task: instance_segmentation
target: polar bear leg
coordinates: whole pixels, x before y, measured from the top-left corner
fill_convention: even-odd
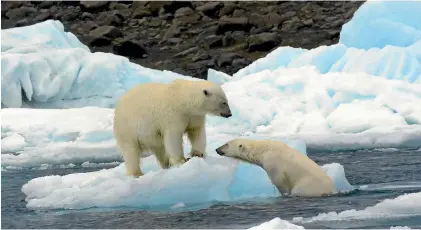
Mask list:
[[[313,178],[303,178],[296,184],[295,185],[291,191],[291,195],[296,195],[304,197],[313,197],[320,196],[324,195],[326,189],[323,189],[319,183],[315,182],[316,180]]]
[[[130,176],[136,177],[143,176],[143,174],[140,168],[140,156],[142,152],[142,149],[137,146],[139,145],[132,145],[126,144],[121,150],[125,163],[127,175]]]
[[[156,147],[152,148],[152,152],[153,152],[161,167],[161,168],[166,169],[168,169],[170,165],[169,164],[169,159],[164,146],[159,146],[161,147]]]
[[[186,162],[183,151],[183,141],[182,136],[183,138],[183,132],[167,131],[164,135],[164,141],[165,149],[168,155],[169,159],[169,164],[171,168],[171,166],[180,165]]]
[[[187,131],[188,137],[191,143],[192,147],[190,154],[190,157],[203,157],[205,156],[206,142],[206,132],[204,127],[203,126],[195,129],[190,129]]]

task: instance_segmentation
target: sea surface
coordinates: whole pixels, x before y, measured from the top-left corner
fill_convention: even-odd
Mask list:
[[[322,213],[333,211],[339,212],[352,209],[361,210],[368,206],[372,206],[385,199],[393,198],[406,193],[421,192],[421,152],[417,151],[377,150],[375,151],[340,152],[333,153],[323,152],[309,152],[308,156],[314,160],[320,165],[336,162],[344,166],[347,179],[353,185],[367,185],[368,189],[354,191],[348,194],[317,198],[282,197],[246,203],[224,204],[216,204],[209,208],[196,211],[174,212],[156,212],[131,209],[98,209],[76,210],[52,210],[48,211],[30,210],[26,208],[25,196],[21,191],[22,185],[34,178],[50,175],[64,175],[72,173],[96,171],[102,168],[86,168],[78,167],[63,169],[9,170],[1,172],[1,228],[8,228],[127,228],[219,228],[248,228],[270,220],[276,217],[290,221],[295,217],[312,217]],[[419,216],[388,219],[384,218],[367,218],[356,220],[343,220],[337,221],[329,220],[307,223],[295,223],[308,228],[387,228],[393,226],[405,226],[421,229],[421,212]],[[102,167],[110,168],[115,166]]]

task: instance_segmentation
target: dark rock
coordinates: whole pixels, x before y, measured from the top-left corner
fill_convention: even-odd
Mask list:
[[[233,61],[233,60],[237,59],[242,58],[242,56],[238,54],[234,53],[224,53],[220,55],[219,55],[216,60],[216,63],[218,67],[222,67],[230,65]]]
[[[174,19],[173,22],[178,24],[182,26],[186,26],[190,24],[196,24],[200,18],[200,15],[193,12],[193,14],[189,15],[179,16],[179,17]]]
[[[170,26],[166,31],[163,37],[163,40],[166,40],[173,37],[177,37],[179,36],[181,32],[179,26],[176,24],[174,24]]]
[[[185,7],[192,7],[192,5],[190,1],[170,1],[162,7],[164,8],[164,9],[166,13],[170,13],[174,14],[177,9]]]
[[[247,18],[245,17],[228,17],[224,16],[220,18],[218,24],[217,34],[223,34],[227,31],[233,31],[238,30],[249,31],[251,27]]]
[[[144,7],[139,7],[135,9],[132,14],[132,17],[136,19],[140,19],[144,17],[147,17],[152,15],[152,12],[148,10],[143,8]]]
[[[298,17],[296,15],[289,20],[284,22],[282,25],[281,31],[284,32],[294,32],[300,27],[301,27],[300,21]]]
[[[275,47],[278,43],[277,34],[275,33],[260,33],[262,34],[253,35],[249,37],[248,42],[248,50],[249,52],[260,51],[268,51]]]
[[[251,13],[249,17],[249,23],[253,26],[259,27],[267,25],[266,24],[264,16],[256,13]]]
[[[89,19],[93,20],[95,17],[94,15],[88,12],[83,12],[81,16],[82,20]]]
[[[162,8],[162,13],[170,13],[174,14],[177,9],[184,7],[191,7],[191,2],[187,1],[150,1],[147,6],[151,11],[155,15],[159,13]]]
[[[233,13],[232,14],[233,17],[242,17],[246,16],[246,14],[244,10],[242,9],[235,9]]]
[[[149,3],[146,1],[135,1],[131,4],[131,8],[133,9],[142,8],[146,8],[146,5]]]
[[[51,8],[49,7],[53,6],[54,2],[52,1],[45,1],[41,2],[38,6],[40,8],[45,8],[43,9],[47,8]]]
[[[194,62],[202,61],[203,60],[207,60],[211,58],[211,56],[207,54],[203,53],[199,53],[197,54],[194,56],[193,56],[191,60]]]
[[[222,46],[225,47],[235,44],[235,41],[233,37],[231,32],[227,32],[222,39]]]
[[[201,29],[204,30],[196,37],[195,41],[196,43],[201,41],[202,40],[206,37],[210,35],[214,35],[216,32],[218,28],[218,26],[211,26],[205,29]]]
[[[202,5],[197,7],[196,10],[199,11],[203,12],[203,14],[209,17],[213,17],[219,9],[223,7],[224,5],[224,3],[222,2],[216,1],[218,2],[208,2]]]
[[[80,15],[79,12],[76,12],[75,11],[71,12],[63,13],[65,14],[61,16],[61,20],[64,21],[72,21],[74,20]]]
[[[31,13],[35,13],[37,10],[35,8],[31,7],[20,7],[22,8],[17,8],[9,10],[6,14],[6,18],[7,17],[10,19],[18,19],[23,18]]]
[[[80,1],[74,1],[76,0],[69,1],[65,0],[67,1],[60,1],[61,4],[69,6],[78,6],[80,3]]]
[[[336,20],[332,22],[331,21],[330,27],[334,27],[332,28],[340,26],[344,24],[344,19],[338,19]]]
[[[21,20],[17,22],[16,22],[15,26],[17,27],[21,27],[26,26],[30,23],[29,22],[26,18]]]
[[[220,9],[219,10],[219,16],[221,17],[227,15],[232,14],[237,7],[236,4],[235,4],[231,2],[224,2],[224,7]]]
[[[280,15],[282,17],[282,21],[288,20],[289,19],[295,16],[296,14],[296,12],[294,11],[289,11],[287,12],[286,12]]]
[[[96,20],[98,24],[98,25],[103,26],[110,26],[108,25],[115,26],[120,26],[125,20],[124,16],[120,13],[118,11],[114,11],[112,12],[104,12],[100,13]]]
[[[340,30],[331,30],[333,31],[328,31],[327,36],[328,39],[339,38],[340,32]]]
[[[236,59],[232,61],[232,67],[239,70],[240,69],[241,69],[247,66],[250,63],[247,60],[243,59]]]
[[[131,11],[130,9],[123,9],[121,10],[114,10],[113,13],[114,14],[119,17],[124,21],[128,19],[129,17],[130,19]]]
[[[218,47],[222,46],[222,37],[220,36],[215,35],[212,35],[205,37],[203,40],[204,45],[209,49],[210,48]]]
[[[279,26],[284,20],[285,19],[278,14],[276,13],[271,12],[273,13],[269,13],[264,16],[264,20],[266,23],[266,25],[275,26]]]
[[[11,11],[9,10],[17,8],[21,6],[23,6],[21,5],[25,2],[19,1],[2,1],[1,6],[2,14],[4,14],[6,12]]]
[[[180,18],[180,17],[193,15],[195,12],[189,7],[184,7],[182,8],[181,8],[176,11],[175,12],[174,17],[176,18]]]
[[[105,37],[113,39],[115,38],[122,37],[123,35],[121,31],[115,27],[113,26],[102,26],[90,31],[89,36],[93,37],[94,38]]]
[[[94,38],[90,37],[87,39],[90,46],[95,47],[102,47],[110,45],[112,42],[113,41],[109,38],[105,37],[98,37]]]
[[[97,11],[102,9],[107,8],[110,3],[109,1],[81,1],[80,3],[81,9],[82,11],[93,12],[97,12]]]
[[[179,38],[171,38],[167,40],[166,43],[170,45],[176,45],[183,42],[183,39]]]
[[[45,13],[41,13],[34,18],[35,23],[36,22],[39,22],[47,20],[52,18],[52,15],[48,12],[43,12]]]
[[[176,57],[183,57],[195,52],[196,52],[200,49],[197,47],[193,47],[191,48],[186,50],[178,53],[175,55],[173,56]]]
[[[109,6],[109,9],[112,10],[122,10],[130,8],[125,4],[113,2],[111,2]]]
[[[255,28],[257,27],[253,27],[250,31],[251,36],[252,35],[259,34],[265,32],[270,31],[270,30],[272,26],[270,25],[264,25],[260,27]]]
[[[124,40],[124,41],[113,46],[113,50],[116,54],[121,55],[126,57],[139,58],[143,58],[145,54],[147,54],[146,48],[141,43],[134,41],[128,40]]]
[[[155,19],[150,19],[152,20],[147,20],[145,24],[145,25],[153,28],[160,27],[162,25],[162,21]]]
[[[81,34],[85,34],[88,31],[90,31],[97,28],[98,26],[98,25],[91,21],[87,21],[87,22],[81,24],[79,28],[77,29]]]
[[[169,13],[166,14],[162,15],[161,15],[158,17],[159,19],[164,20],[170,20],[174,18],[173,14]]]
[[[312,26],[314,23],[312,19],[311,18],[303,21],[301,22],[306,26]]]
[[[239,42],[245,40],[245,32],[243,31],[236,31],[232,32],[232,38],[237,42]]]

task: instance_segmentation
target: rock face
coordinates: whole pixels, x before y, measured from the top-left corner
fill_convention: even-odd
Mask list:
[[[98,51],[109,52],[127,57],[133,62],[155,69],[164,69],[199,78],[206,78],[207,68],[213,68],[231,75],[279,46],[287,46],[309,48],[337,43],[342,25],[350,20],[363,1],[349,1],[345,2],[331,1],[324,2],[318,1],[311,2],[297,1],[292,2],[256,1],[205,2],[191,1],[53,1],[2,1],[1,8],[2,14],[1,23],[2,29],[25,26],[51,19],[59,20],[63,23],[65,30],[73,33],[94,52]]]

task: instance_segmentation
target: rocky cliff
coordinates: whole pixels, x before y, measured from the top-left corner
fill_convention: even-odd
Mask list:
[[[315,1],[311,2],[263,1],[229,1],[223,2],[173,1],[27,1],[2,1],[1,13],[2,29],[29,25],[50,19],[60,20],[65,25],[65,30],[73,33],[93,51],[111,52],[128,57],[131,61],[150,68],[171,70],[175,72],[200,78],[206,78],[207,69],[211,68],[232,74],[279,46],[287,46],[309,48],[337,43],[342,25],[350,20],[363,1]]]

